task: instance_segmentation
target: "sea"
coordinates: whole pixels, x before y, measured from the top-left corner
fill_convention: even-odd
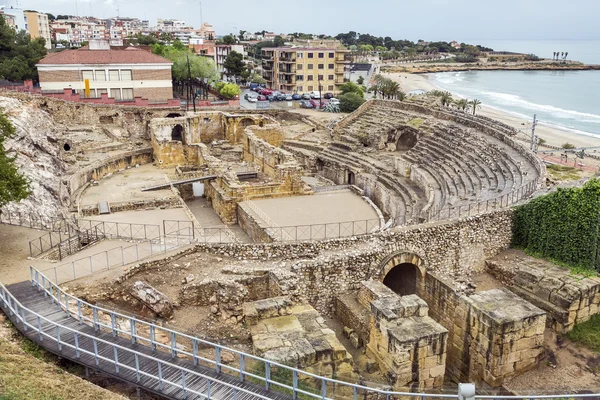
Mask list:
[[[458,96],[470,99],[479,99],[483,105],[506,112],[527,120],[533,120],[534,113],[541,124],[550,126],[588,136],[600,137],[600,70],[593,71],[476,71],[450,72],[430,74],[430,80],[435,86],[453,93]],[[535,41],[465,40],[465,42],[479,44],[492,48],[497,51],[509,51],[523,53],[531,53],[551,59],[554,51],[569,52],[568,58],[590,64],[600,64],[600,40],[580,41],[563,40],[555,41]]]

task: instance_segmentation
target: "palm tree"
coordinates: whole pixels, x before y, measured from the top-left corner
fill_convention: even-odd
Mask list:
[[[479,108],[480,110],[481,106],[480,105],[482,104],[480,100],[476,99],[473,100],[469,102],[469,104],[472,107],[473,113],[474,116],[476,113],[476,109]]]
[[[565,62],[568,56],[568,52],[565,52],[565,57],[564,55],[565,60]]]
[[[469,107],[469,103],[468,99],[458,99],[460,100],[456,100],[454,103],[456,107],[466,113]]]
[[[400,89],[396,95],[396,96],[399,101],[404,101],[406,98],[406,93],[403,91],[401,90]]]
[[[452,95],[450,92],[446,91],[445,92],[444,91],[440,97],[440,99],[443,107],[444,106],[449,106],[452,102]]]

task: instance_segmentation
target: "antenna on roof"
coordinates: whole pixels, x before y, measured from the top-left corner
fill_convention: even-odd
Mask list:
[[[76,12],[76,16],[80,16],[78,14],[78,4],[77,0],[75,0],[75,6]]]
[[[202,5],[202,1],[199,1],[200,11],[200,28],[202,27],[203,23],[203,16]]]

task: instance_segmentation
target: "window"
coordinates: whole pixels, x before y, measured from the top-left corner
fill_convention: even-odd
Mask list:
[[[297,75],[296,77],[297,81],[302,81],[304,80],[304,76],[302,75]]]
[[[94,74],[92,70],[86,70],[82,71],[82,77],[84,81],[87,79],[91,81],[95,80],[94,79]]]
[[[302,70],[303,68],[303,64],[297,64],[297,70]]]
[[[304,58],[303,57],[303,53],[302,52],[298,52],[297,54],[297,58],[300,59]]]
[[[122,96],[123,100],[132,100],[134,99],[133,90],[132,88],[123,88],[122,91]]]
[[[318,53],[318,58],[324,58],[325,54],[324,56],[324,53]]]
[[[318,80],[324,80],[324,75],[318,75]]]
[[[333,91],[334,90],[334,86],[333,85],[329,85],[328,88],[328,90]]]
[[[303,90],[303,86],[297,86],[297,92],[302,92]]]
[[[314,54],[312,53],[307,53],[308,57],[309,58],[313,58]]]
[[[96,70],[95,73],[95,80],[100,82],[105,81],[106,81],[106,77],[105,72],[104,70]]]
[[[96,96],[96,90],[94,89],[90,89],[90,92],[89,97],[91,98],[95,98]],[[84,94],[85,96],[85,92],[84,90]]]
[[[335,65],[333,64],[328,64],[328,69],[334,69],[335,67]]]
[[[119,81],[119,71],[117,70],[109,70],[109,80],[112,81]],[[112,94],[112,91],[111,92]]]
[[[307,75],[307,81],[313,81],[313,75]]]
[[[318,69],[324,69],[324,64],[318,64]]]
[[[132,79],[132,71],[130,70],[121,70],[121,80],[126,81],[131,81]]]
[[[328,75],[328,80],[334,80],[334,75]]]
[[[311,91],[313,91],[313,86],[308,86],[307,90],[310,92]]]
[[[102,94],[107,94],[108,92],[108,90],[106,89],[97,89],[98,97],[101,97]]]
[[[116,100],[121,100],[121,93],[120,89],[110,89],[110,97],[114,98]]]
[[[307,69],[308,69],[312,70],[313,68],[313,64],[307,64]]]
[[[335,57],[335,53],[331,52],[330,52],[328,56],[330,57],[328,58],[334,58]]]

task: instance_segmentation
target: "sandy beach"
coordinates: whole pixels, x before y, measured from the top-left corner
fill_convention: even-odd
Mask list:
[[[545,140],[547,144],[558,146],[568,142],[578,147],[600,146],[600,139],[582,135],[572,132],[542,125],[541,124],[536,127],[536,134]],[[520,131],[519,139],[529,141],[530,135],[531,120],[526,120],[498,110],[488,107],[483,103],[481,109],[477,111],[480,114],[496,119],[516,128]],[[428,78],[427,75],[418,74],[396,73],[384,73],[383,75],[391,78],[401,83],[402,89],[407,93],[411,91],[420,89],[427,91],[438,89]]]

